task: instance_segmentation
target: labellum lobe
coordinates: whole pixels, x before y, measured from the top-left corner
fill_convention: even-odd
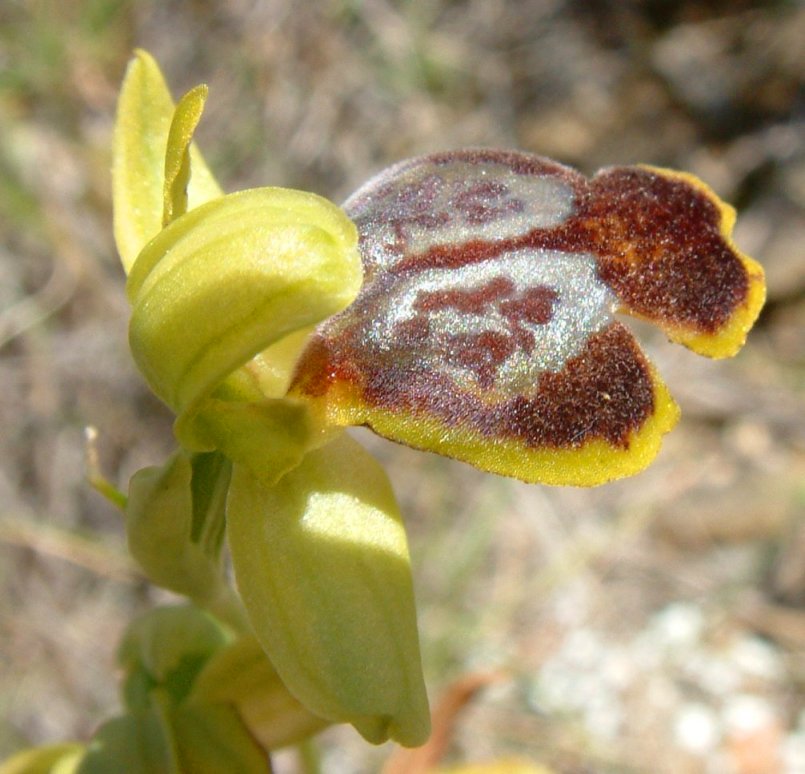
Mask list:
[[[645,167],[610,168],[588,180],[572,169],[537,156],[515,152],[478,150],[448,152],[402,162],[370,180],[343,207],[358,227],[365,276],[362,291],[351,307],[320,325],[300,360],[290,392],[311,400],[328,422],[344,425],[365,424],[388,438],[467,461],[481,468],[536,483],[592,485],[639,471],[655,457],[661,436],[677,422],[677,407],[629,332],[613,316],[619,310],[654,321],[674,339],[713,357],[735,354],[762,305],[762,270],[731,245],[732,211],[694,177]]]

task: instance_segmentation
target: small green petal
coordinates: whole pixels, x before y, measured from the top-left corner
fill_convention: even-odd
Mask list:
[[[351,722],[366,739],[377,744],[390,737],[410,747],[424,742],[429,734],[429,715],[421,668],[410,566],[405,533],[391,487],[380,465],[346,434],[310,454],[271,489],[263,487],[245,467],[235,465],[227,507],[228,535],[237,582],[255,632],[287,688],[314,713],[335,722]]]
[[[243,402],[208,399],[196,419],[193,433],[210,441],[220,453],[236,464],[244,464],[265,486],[272,486],[288,471],[299,464],[307,451],[316,444],[321,434],[310,418],[306,405],[302,401],[269,399],[258,402]]]
[[[287,336],[258,354],[241,370],[246,371],[254,382],[256,388],[261,396],[276,398],[285,396],[289,388],[296,364],[309,339],[316,326],[309,326]]]
[[[147,52],[139,50],[129,64],[123,83],[118,104],[113,146],[113,190],[115,239],[124,267],[127,273],[140,251],[162,228],[164,200],[163,195],[167,140],[174,111],[174,105],[159,66]],[[188,208],[193,208],[223,194],[199,152],[193,145],[190,150],[192,175],[188,190]]]
[[[173,220],[187,211],[188,199],[188,188],[191,172],[190,148],[193,135],[201,117],[208,94],[208,87],[202,84],[191,90],[181,98],[174,113],[168,136],[165,157],[165,178],[163,196],[163,213],[162,223],[165,227]]]
[[[234,371],[274,343],[345,308],[357,294],[363,277],[355,227],[337,206],[313,194],[277,188],[261,188],[228,195],[193,210],[171,223],[141,252],[131,272],[127,289],[133,308],[129,337],[135,360],[154,392],[179,414],[192,412]]]

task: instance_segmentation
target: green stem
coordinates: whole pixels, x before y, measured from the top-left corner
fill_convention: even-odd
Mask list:
[[[122,511],[125,511],[128,499],[125,494],[118,489],[105,478],[99,478],[92,476],[89,480],[90,485],[110,502]]]
[[[150,698],[155,712],[158,717],[170,758],[168,774],[181,774],[180,760],[171,717],[172,703],[170,696],[164,688],[156,687],[150,693]]]
[[[221,579],[214,592],[202,598],[194,598],[193,602],[213,615],[221,621],[227,624],[236,632],[241,634],[250,633],[252,629],[240,599],[232,588],[225,580]]]
[[[113,485],[101,472],[96,444],[98,434],[96,428],[89,426],[85,428],[85,463],[88,481],[92,487],[120,510],[125,511],[128,497]]]

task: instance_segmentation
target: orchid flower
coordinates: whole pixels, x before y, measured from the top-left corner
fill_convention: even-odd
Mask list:
[[[323,721],[352,723],[369,741],[421,745],[429,731],[406,536],[392,490],[381,466],[342,429],[363,424],[388,438],[532,483],[592,485],[635,473],[650,463],[679,412],[667,389],[616,313],[623,312],[656,322],[674,340],[710,357],[731,356],[740,348],[764,301],[763,271],[730,240],[735,212],[694,176],[648,167],[613,167],[589,179],[566,167],[531,154],[490,150],[453,151],[402,162],[369,181],[340,208],[314,194],[273,187],[223,194],[191,140],[206,98],[206,87],[194,88],[174,106],[157,64],[141,51],[129,66],[119,102],[114,165],[115,232],[132,308],[130,342],[135,361],[151,388],[176,414],[175,433],[180,448],[164,466],[139,472],[132,481],[126,512],[130,549],[153,581],[187,596],[257,641],[289,693]],[[248,624],[227,584],[220,557],[227,542]],[[221,674],[236,672],[237,647]],[[224,695],[211,677],[207,696]]]

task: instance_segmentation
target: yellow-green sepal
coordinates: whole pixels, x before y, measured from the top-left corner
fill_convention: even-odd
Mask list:
[[[161,774],[216,774],[223,771],[236,771],[245,774],[270,774],[268,755],[250,735],[233,708],[225,705],[208,705],[189,702],[174,706],[158,688],[152,695],[153,701],[148,709],[130,712],[107,721],[96,732],[79,764],[76,774],[153,774],[157,771]]]
[[[126,675],[123,692],[127,713],[103,725],[90,745],[85,766],[87,772],[116,771],[167,771],[181,773],[215,774],[225,770],[262,774],[269,771],[267,754],[248,731],[234,707],[225,702],[208,701],[194,693],[196,681],[208,662],[230,642],[231,633],[214,617],[192,605],[162,606],[148,612],[130,625],[120,646],[118,660]]]
[[[138,50],[128,66],[119,97],[113,144],[113,191],[115,239],[124,268],[128,272],[142,248],[159,232],[163,224],[166,152],[168,137],[174,113],[174,104],[158,64],[146,51]],[[223,194],[196,146],[190,146],[192,177],[187,184],[188,210]]]
[[[84,745],[77,743],[62,743],[24,750],[17,753],[5,761],[0,763],[0,774],[74,774],[85,751]]]
[[[118,774],[124,770],[127,774],[152,774],[157,771],[163,774],[182,774],[177,750],[164,714],[154,707],[145,710],[132,712],[111,719],[102,724],[95,733],[77,770],[77,774]]]
[[[186,595],[203,605],[218,601],[228,587],[222,576],[220,555],[224,534],[224,505],[231,469],[230,463],[223,456],[213,453],[194,455],[179,449],[163,465],[141,469],[131,479],[125,514],[127,538],[131,554],[152,582],[177,593]]]
[[[407,747],[422,744],[429,734],[429,710],[422,676],[410,565],[405,532],[391,487],[381,466],[345,433],[325,446],[309,453],[298,467],[286,474],[273,488],[264,487],[245,466],[234,466],[227,507],[227,532],[237,582],[254,631],[285,685],[310,711],[332,722],[351,722],[366,739],[377,744],[391,737]]]
[[[173,221],[140,254],[130,274],[127,289],[133,308],[129,338],[135,360],[154,392],[179,414],[180,442],[195,450],[210,450],[201,438],[193,438],[192,423],[181,415],[191,416],[228,376],[271,345],[338,312],[351,303],[360,288],[362,273],[355,227],[337,206],[313,194],[278,188],[261,188],[228,195],[195,209]]]
[[[194,683],[189,701],[224,704],[234,707],[248,730],[264,749],[273,750],[299,743],[325,728],[329,723],[311,712],[292,695],[281,680],[256,637],[247,634],[216,652],[204,666]]]
[[[208,659],[228,642],[231,636],[224,626],[212,616],[192,605],[176,605],[155,608],[131,623],[118,649],[118,662],[126,674],[123,689],[123,696],[126,706],[132,711],[144,710],[151,704],[150,694],[159,686],[174,703],[179,703],[189,694],[196,676]]]
[[[241,774],[270,774],[271,770],[267,753],[246,727],[234,707],[222,703],[210,704],[190,700],[172,709],[171,722],[182,773],[203,774],[220,774],[224,772],[237,772]]]

